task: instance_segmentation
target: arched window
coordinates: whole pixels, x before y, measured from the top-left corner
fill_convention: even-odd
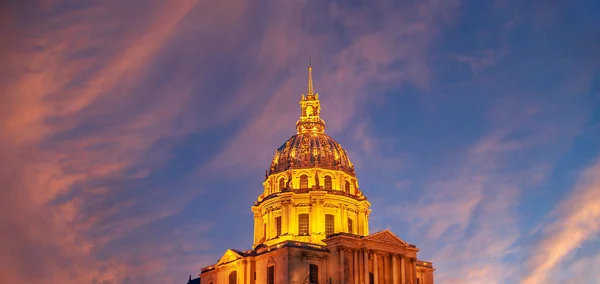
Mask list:
[[[350,183],[347,181],[345,181],[345,185],[344,188],[346,193],[350,193]]]
[[[283,190],[285,187],[285,179],[283,178],[282,177],[279,181],[279,191],[283,191]]]
[[[298,217],[298,223],[299,227],[298,229],[299,235],[308,235],[309,233],[309,214],[299,214]]]
[[[237,284],[237,273],[236,271],[232,271],[229,275],[229,282],[227,283],[232,284]]]
[[[308,188],[308,179],[307,175],[302,175],[300,178],[300,187],[301,189],[305,189]]]
[[[330,214],[326,214],[325,217],[325,230],[326,236],[334,233],[334,215]]]
[[[310,264],[309,269],[309,279],[311,284],[315,283],[316,284],[320,283],[318,281],[319,278],[318,275],[318,266],[314,264]]]
[[[267,267],[267,284],[275,284],[275,270],[273,265]]]
[[[332,189],[332,178],[329,176],[325,176],[325,189]]]
[[[313,116],[313,107],[311,106],[307,106],[306,109],[306,116]]]

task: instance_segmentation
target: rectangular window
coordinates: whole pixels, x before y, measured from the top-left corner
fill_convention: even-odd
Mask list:
[[[274,266],[269,266],[267,269],[267,284],[275,284],[275,273]]]
[[[280,236],[281,234],[281,226],[282,228],[281,220],[281,216],[277,217],[276,218],[276,236]]]
[[[319,280],[318,273],[318,266],[313,264],[310,264],[309,269],[309,279],[311,284],[318,284],[318,278]]]
[[[352,219],[348,218],[348,233],[353,233],[353,223]]]
[[[334,233],[334,215],[328,214],[326,214],[325,217],[325,231],[326,235],[330,235]]]
[[[299,235],[308,235],[309,233],[309,214],[299,214],[299,218],[298,216],[299,222],[299,230],[298,228]]]

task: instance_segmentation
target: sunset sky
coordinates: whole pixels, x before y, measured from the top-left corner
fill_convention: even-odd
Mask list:
[[[315,91],[319,93],[327,133],[343,145],[355,165],[360,187],[372,204],[370,232],[388,229],[420,248],[419,259],[434,262],[436,283],[574,283],[595,284],[600,279],[600,96],[600,0],[551,1],[379,0],[182,0],[26,1],[3,1],[0,11],[0,194],[0,273],[3,283],[184,283],[204,266],[215,263],[228,248],[250,250],[253,239],[253,220],[250,207],[262,190],[262,181],[276,149],[295,133],[295,123],[300,114],[299,98],[306,89],[308,57],[312,57]]]

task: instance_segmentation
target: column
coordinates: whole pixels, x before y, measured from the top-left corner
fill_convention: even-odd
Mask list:
[[[342,227],[341,225],[342,232],[348,232],[347,212],[347,206],[344,204],[340,204],[340,215],[341,221]]]
[[[296,212],[296,208],[293,202],[292,201],[289,207],[290,210],[288,228],[288,233],[292,235],[298,235],[298,217]]]
[[[362,249],[357,251],[358,269],[359,279],[359,283],[364,283],[364,279],[363,272],[364,267],[363,260],[364,262],[363,253]]]
[[[379,277],[378,272],[378,256],[376,252],[374,252],[372,253],[373,261],[373,268],[374,280],[374,284],[378,284]]]
[[[417,275],[415,274],[417,273],[416,268],[416,258],[412,259],[411,260],[411,267],[412,283],[414,283],[416,284]]]
[[[384,281],[382,282],[386,283],[390,283],[390,278],[391,278],[389,270],[389,254],[384,254],[384,259],[383,257],[384,263],[383,269]]]
[[[400,258],[400,276],[401,284],[405,284],[406,282],[406,276],[405,263],[405,259],[404,255],[401,255]]]
[[[244,282],[247,282],[248,276],[250,274],[249,271],[249,262],[245,259],[243,260],[242,261],[243,269],[243,273],[240,278],[243,279]]]
[[[281,230],[281,234],[284,235],[288,234],[289,230],[289,209],[291,202],[288,200],[282,200],[281,205],[282,203],[282,219]]]
[[[364,266],[364,284],[369,284],[369,265],[368,267],[369,262],[368,260],[369,256],[369,252],[366,250],[364,250],[364,258],[363,262]]]
[[[398,284],[398,277],[397,260],[397,255],[392,254],[392,283],[394,284]],[[403,282],[402,284],[404,284]]]
[[[256,246],[260,240],[264,233],[263,230],[262,219],[260,215],[260,210],[256,209],[256,212],[254,209],[254,245]]]
[[[353,268],[354,266],[353,278],[354,284],[359,284],[359,264],[358,253],[356,249],[354,249],[353,252]]]
[[[343,249],[339,249],[339,253],[340,255],[338,269],[340,272],[340,283],[346,283],[345,276],[345,266],[344,251]]]
[[[271,220],[271,212],[269,211],[264,218],[266,218],[266,220],[263,220],[264,224],[266,224],[265,231],[265,240],[269,240],[271,236],[271,229],[272,225]]]
[[[358,210],[358,214],[356,222],[357,224],[356,223],[357,228],[356,231],[358,235],[365,235],[364,232],[365,225],[364,222],[365,218],[364,209],[363,211],[362,208]]]
[[[365,213],[364,228],[364,234],[365,236],[369,235],[369,217],[371,210],[367,209],[366,208]]]

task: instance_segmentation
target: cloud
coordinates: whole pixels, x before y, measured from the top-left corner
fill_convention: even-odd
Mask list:
[[[600,158],[595,163],[583,172],[577,185],[571,192],[568,198],[562,201],[550,216],[553,220],[542,227],[542,238],[535,247],[533,253],[526,262],[530,268],[529,272],[521,283],[545,283],[550,281],[549,277],[554,268],[572,254],[587,241],[597,236],[600,232],[600,186]],[[573,264],[573,269],[583,269],[584,263]]]
[[[127,104],[134,94],[133,90],[146,75],[155,57],[177,28],[178,23],[195,7],[196,1],[181,1],[160,7],[149,2],[146,9],[137,9],[136,19],[153,18],[153,22],[139,30],[122,28],[119,36],[114,37],[114,22],[105,24],[106,17],[119,9],[115,2],[64,10],[57,6],[45,6],[45,20],[23,26],[13,26],[15,43],[9,50],[19,61],[4,67],[15,78],[9,82],[2,81],[3,96],[1,102],[0,139],[4,147],[0,153],[0,179],[3,195],[10,197],[2,200],[2,238],[0,263],[4,280],[14,283],[34,282],[53,283],[121,283],[131,267],[126,259],[99,257],[106,244],[124,236],[113,233],[138,228],[173,213],[184,201],[176,198],[157,208],[158,212],[119,222],[113,218],[136,206],[133,199],[110,200],[116,196],[124,194],[124,188],[110,182],[131,180],[141,177],[130,171],[156,159],[167,159],[166,153],[147,155],[161,137],[175,135],[168,126],[177,116],[177,112],[189,93],[179,93],[146,108],[129,109],[129,116],[120,112],[119,103]],[[98,44],[111,42],[122,49],[110,52]],[[108,121],[99,123],[98,117],[121,117],[120,122]],[[97,56],[88,56],[92,49]],[[17,9],[13,13],[24,12]]]
[[[314,10],[297,2],[277,2],[278,13],[265,21],[279,24],[269,25],[262,38],[259,58],[269,56],[259,74],[267,78],[272,74],[287,72],[288,76],[271,76],[279,81],[271,88],[267,84],[273,84],[271,80],[248,80],[234,97],[246,101],[249,92],[254,94],[255,105],[260,109],[260,113],[254,117],[230,140],[222,151],[204,168],[217,172],[227,169],[235,168],[243,172],[249,169],[266,168],[276,148],[293,134],[299,111],[296,101],[304,90],[306,73],[296,66],[310,55],[314,55],[313,66],[315,90],[320,93],[323,110],[322,115],[326,122],[328,134],[335,134],[347,129],[350,122],[368,100],[374,100],[372,86],[383,88],[405,84],[412,84],[423,89],[430,88],[430,71],[427,65],[426,53],[439,28],[440,22],[445,22],[438,13],[443,10],[448,16],[458,5],[458,1],[405,3],[403,9],[392,10],[395,1],[381,1],[362,9],[330,4],[319,4],[329,24],[325,24],[310,15]],[[326,35],[331,28],[332,23],[343,28],[347,37],[334,42],[335,34]],[[414,11],[418,11],[422,17],[410,16]],[[256,90],[272,90],[268,95]],[[278,19],[287,19],[282,25]],[[326,30],[321,35],[317,30]]]

